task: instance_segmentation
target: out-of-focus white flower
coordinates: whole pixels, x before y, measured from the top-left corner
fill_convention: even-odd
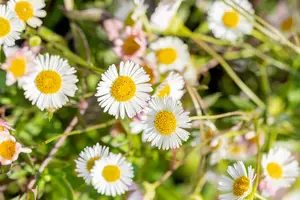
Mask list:
[[[230,177],[225,176],[223,175],[220,180],[218,185],[218,190],[219,190],[225,193],[220,195],[219,194],[219,199],[222,200],[242,200],[244,199],[251,193],[254,181],[256,176],[254,170],[251,165],[249,166],[247,171],[243,162],[241,161],[240,161],[231,166],[228,167],[227,171],[230,176]]]
[[[215,37],[231,41],[235,41],[242,36],[246,34],[250,34],[252,32],[253,26],[241,13],[246,14],[250,19],[254,18],[250,15],[249,15],[235,5],[231,1],[227,0],[225,1],[234,7],[235,9],[220,0],[214,2],[208,12],[208,19],[209,27],[213,33]],[[238,5],[242,7],[253,15],[254,11],[251,4],[246,0],[234,0]]]
[[[167,30],[173,17],[174,17],[182,1],[183,0],[162,0],[158,5],[155,10],[155,12],[151,15],[150,22],[153,28],[163,31]]]
[[[33,79],[32,78],[33,73],[37,71],[36,66],[34,53],[27,47],[20,48],[18,47],[8,47],[4,49],[6,56],[6,62],[2,65],[2,69],[6,71],[7,71],[6,78],[6,84],[9,86],[13,84],[17,81],[19,87],[23,87],[24,83],[29,79]]]
[[[8,123],[1,119],[0,120],[0,135],[3,134],[11,134],[9,132],[10,130],[14,130],[14,129],[10,127]]]
[[[31,149],[27,148],[23,148],[20,143],[16,142],[16,140],[13,136],[6,134],[0,134],[0,163],[3,165],[8,165],[17,160],[20,153],[22,152],[26,153],[30,153],[31,151]]]

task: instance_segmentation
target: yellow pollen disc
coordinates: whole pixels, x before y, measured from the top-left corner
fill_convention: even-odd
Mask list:
[[[9,33],[11,28],[10,23],[8,20],[2,17],[0,17],[0,37],[4,37],[5,36]]]
[[[103,169],[102,174],[104,178],[107,182],[114,182],[120,179],[120,178],[121,173],[119,167],[114,165],[108,165]]]
[[[5,130],[3,126],[0,126],[0,132],[3,132]]]
[[[125,55],[130,56],[134,54],[140,49],[140,45],[135,41],[135,37],[133,36],[130,37],[125,40],[124,41],[123,47],[123,51]]]
[[[237,178],[234,183],[232,187],[233,187],[232,190],[234,195],[238,196],[242,196],[243,194],[249,190],[250,182],[250,181],[247,177],[243,176],[242,176],[238,178]]]
[[[34,10],[31,3],[24,1],[19,1],[21,2],[17,2],[15,6],[15,11],[19,18],[24,21],[26,22],[27,21],[34,16]]]
[[[159,63],[162,64],[172,64],[177,58],[177,53],[175,49],[171,48],[163,48],[165,49],[161,49],[156,52],[156,56]]]
[[[278,164],[274,162],[270,162],[267,166],[267,170],[271,178],[272,177],[274,179],[279,179],[281,178],[283,174],[283,170],[281,166]]]
[[[35,83],[39,91],[44,94],[53,94],[59,91],[62,85],[62,80],[60,75],[55,71],[50,70],[46,70],[39,73],[35,80]]]
[[[291,17],[286,18],[282,23],[281,26],[282,31],[290,31],[292,28],[294,24],[294,19]]]
[[[229,28],[233,28],[237,27],[238,24],[240,19],[239,20],[239,16],[237,12],[235,11],[228,11],[230,12],[225,12],[222,18],[223,24]]]
[[[0,156],[4,158],[4,159],[11,160],[12,160],[12,159],[16,152],[16,142],[11,141],[7,140],[9,141],[5,141],[0,144]]]
[[[162,98],[166,96],[169,96],[171,91],[170,85],[168,83],[163,89],[158,92],[157,96],[162,97]]]
[[[24,75],[25,73],[26,67],[26,63],[24,59],[17,58],[13,60],[12,60],[9,70],[14,76],[16,78],[18,78]]]
[[[95,161],[99,160],[101,158],[97,156],[97,157],[92,158],[88,160],[87,165],[87,169],[90,173],[93,167],[94,167]]]
[[[171,135],[176,129],[177,125],[176,117],[175,116],[172,112],[166,111],[161,111],[157,113],[154,120],[154,124],[157,131],[161,134],[167,136]]]
[[[238,154],[242,152],[244,151],[242,150],[246,149],[242,146],[234,146],[231,150],[232,153]]]
[[[111,94],[114,99],[120,102],[124,102],[128,101],[134,97],[136,92],[136,85],[135,83],[130,77],[126,76],[119,76],[114,82],[111,88]]]
[[[150,81],[149,79],[149,83],[154,83],[155,76],[154,75],[153,69],[150,69],[152,68],[145,65],[144,67],[143,65],[143,68],[147,75],[149,75]]]

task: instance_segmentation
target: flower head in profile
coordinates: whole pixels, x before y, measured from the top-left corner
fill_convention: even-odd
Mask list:
[[[150,48],[153,52],[147,57],[152,60],[156,63],[158,68],[161,73],[165,73],[166,71],[175,70],[181,72],[183,71],[186,66],[189,62],[190,57],[188,49],[188,46],[180,39],[176,37],[175,37],[167,36],[169,37],[160,38],[154,42],[150,44]]]
[[[132,27],[128,26],[126,28],[125,38],[123,40],[121,39],[116,39],[114,42],[115,45],[114,50],[118,56],[122,58],[124,60],[135,60],[140,57],[143,56],[144,52],[145,52],[147,43],[145,35],[142,29],[140,24],[138,24]]]
[[[209,27],[213,33],[215,37],[231,41],[235,41],[242,36],[246,34],[250,34],[252,32],[253,26],[246,18],[246,17],[240,13],[247,15],[250,19],[254,18],[241,9],[237,7],[232,1],[226,0],[226,3],[220,0],[214,2],[208,12],[208,19]],[[254,11],[251,4],[246,0],[235,0],[233,1],[253,15]],[[234,8],[230,7],[231,4]]]
[[[46,11],[42,9],[46,6],[43,0],[10,0],[8,3],[9,8],[14,11],[19,19],[23,22],[23,24],[24,28],[26,23],[30,26],[34,28],[36,28],[42,25],[42,20],[39,18],[44,18],[46,15]]]
[[[143,140],[152,143],[150,144],[164,150],[179,148],[182,144],[182,141],[186,141],[188,140],[190,133],[184,129],[192,127],[190,121],[188,114],[190,113],[184,111],[180,102],[176,100],[171,97],[159,98],[161,97],[153,97],[149,103],[149,107],[146,109],[145,114],[146,118],[143,123],[145,125],[143,133]]]
[[[15,130],[14,129],[10,127],[8,123],[1,119],[0,120],[0,135],[3,134],[9,134],[10,129],[11,130]]]
[[[22,25],[22,23],[18,18],[14,12],[4,5],[0,5],[0,46],[2,45],[11,46],[15,45],[15,41],[19,39],[20,39],[20,34],[24,29],[24,27]]]
[[[152,92],[151,84],[147,83],[150,79],[149,77],[140,65],[130,61],[125,62],[121,62],[119,66],[119,71],[115,65],[111,65],[108,70],[104,74],[103,72],[101,80],[99,83],[97,88],[97,92],[95,96],[98,97],[98,101],[100,106],[104,108],[104,112],[107,112],[111,115],[115,116],[116,118],[121,117],[122,119],[126,116],[131,118],[138,114],[147,106],[147,102],[150,98],[149,92]]]
[[[6,60],[6,62],[2,65],[2,69],[6,71],[7,71],[6,78],[6,84],[9,86],[13,84],[17,81],[19,86],[20,87],[24,87],[23,86],[26,81],[26,80],[30,79],[33,74],[36,70],[35,57],[34,53],[27,47],[20,48],[16,47],[7,47],[9,48],[5,48]]]
[[[25,148],[22,147],[20,143],[16,142],[16,140],[13,136],[6,134],[0,134],[0,163],[3,165],[8,165],[17,160],[20,153],[22,152],[26,153],[30,153],[31,151],[31,149]]]
[[[155,12],[151,15],[150,22],[153,28],[163,31],[167,30],[173,17],[175,16],[178,9],[181,4],[182,0],[162,0],[158,5],[155,10]]]
[[[109,196],[114,196],[123,194],[129,190],[129,186],[133,183],[132,178],[133,180],[134,174],[132,164],[125,160],[125,158],[120,154],[112,154],[112,152],[109,156],[95,162],[95,166],[93,168],[91,172],[92,180],[92,184],[98,193]]]
[[[223,175],[220,180],[218,184],[218,190],[219,190],[225,193],[220,195],[219,194],[219,199],[222,200],[242,200],[244,199],[251,193],[254,181],[256,176],[254,170],[250,165],[247,170],[243,162],[241,161],[240,161],[231,166],[228,167],[227,171],[230,176],[230,177]]]
[[[177,73],[173,72],[170,72],[167,77],[165,81],[157,87],[155,95],[163,98],[166,97],[171,97],[175,99],[176,100],[180,100],[182,97],[184,93],[184,81],[182,76]]]
[[[299,175],[299,165],[297,161],[292,157],[291,152],[283,148],[274,148],[270,150],[268,154],[263,155],[262,161],[262,165],[264,172],[264,176],[265,176],[264,180],[271,184],[274,189],[285,188],[287,188],[291,186],[291,185]]]
[[[145,4],[145,0],[133,0],[133,7],[131,11],[128,14],[124,22],[126,26],[135,26],[136,24],[142,22],[140,21],[142,16],[145,16],[149,5]]]
[[[33,105],[37,105],[42,111],[46,109],[51,110],[60,108],[68,102],[68,97],[73,97],[77,89],[76,83],[78,82],[77,76],[75,74],[76,70],[69,65],[68,61],[63,59],[58,56],[52,56],[48,54],[37,56],[35,61],[37,65],[37,72],[33,74],[33,79],[30,81],[26,81],[23,87],[25,91],[25,97],[31,101]]]
[[[76,166],[76,170],[74,171],[78,172],[78,177],[83,177],[86,183],[89,184],[90,184],[92,179],[91,172],[91,171],[94,166],[96,161],[108,156],[109,154],[109,148],[104,146],[99,145],[99,143],[97,143],[97,144],[91,147],[87,147],[79,154],[79,158],[75,160]]]

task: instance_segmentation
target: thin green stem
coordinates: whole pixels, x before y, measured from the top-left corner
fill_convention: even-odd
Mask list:
[[[264,103],[258,97],[246,84],[242,81],[232,69],[230,66],[217,52],[204,42],[200,40],[193,38],[192,38],[198,45],[213,57],[220,63],[223,68],[231,78],[244,93],[247,94],[248,97],[260,107],[263,108],[265,107]]]
[[[193,116],[189,118],[192,120],[209,120],[207,119],[211,120],[223,118],[227,117],[236,116],[244,116],[249,117],[250,115],[251,114],[244,112],[240,111],[237,111],[233,112],[225,113],[217,115],[203,116],[204,115],[198,116]]]
[[[260,195],[256,193],[255,192],[255,197],[260,200],[267,200],[267,199]]]
[[[57,135],[49,139],[48,139],[41,144],[39,145],[44,145],[52,142],[53,141],[54,141],[64,136],[68,136],[81,134],[87,132],[99,129],[102,129],[110,126],[114,124],[115,124],[116,120],[114,118],[113,120],[107,121],[107,122],[96,125],[91,126],[81,130],[77,130],[73,131],[70,132],[65,134],[65,133]]]

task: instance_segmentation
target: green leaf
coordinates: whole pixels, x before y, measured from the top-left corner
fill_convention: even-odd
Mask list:
[[[72,32],[74,39],[74,43],[76,51],[79,55],[81,57],[89,62],[91,57],[91,54],[89,46],[88,41],[83,31],[77,24],[73,23],[71,25]]]
[[[215,104],[222,95],[220,94],[222,93],[213,93],[215,94],[205,96],[203,99],[204,99],[204,101],[208,107],[209,107]]]
[[[243,99],[237,96],[230,96],[229,98],[231,102],[235,104],[239,109],[246,110],[250,110],[255,109],[255,105],[249,100],[247,99]]]
[[[69,200],[73,200],[74,198],[74,194],[73,189],[70,184],[65,178],[66,177],[60,176],[52,176],[51,178],[52,190],[53,188],[52,195],[52,199]]]

